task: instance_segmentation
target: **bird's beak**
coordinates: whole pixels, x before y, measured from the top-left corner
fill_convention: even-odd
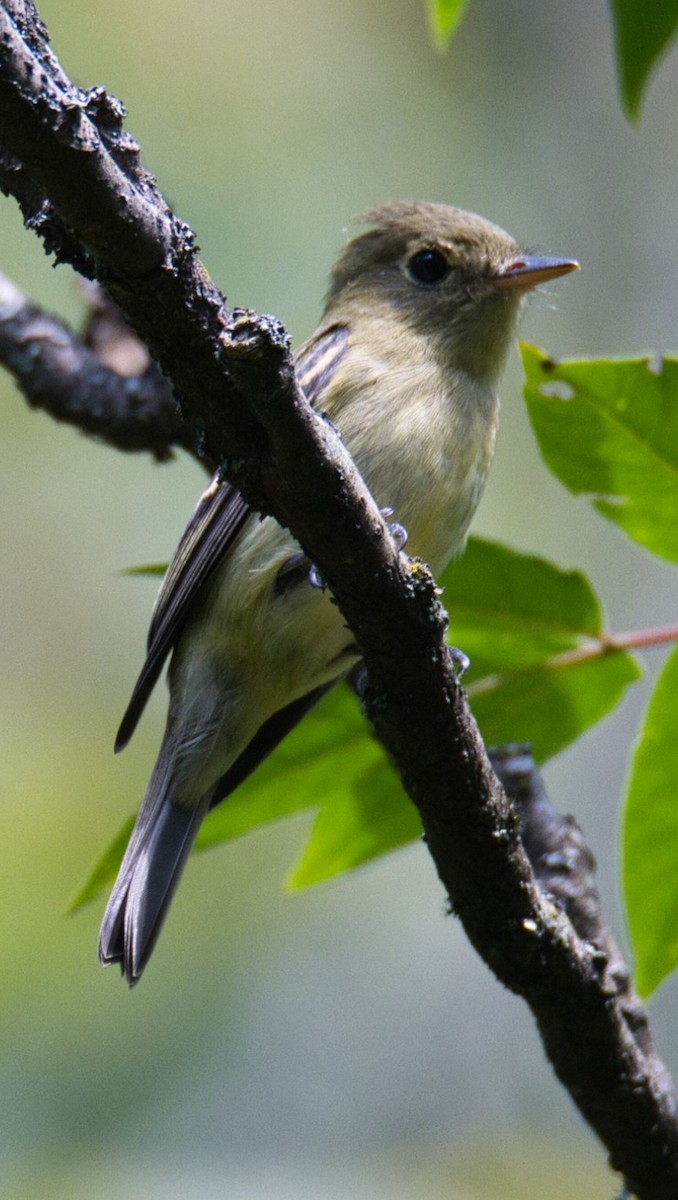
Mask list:
[[[555,257],[524,256],[509,260],[501,266],[493,280],[494,286],[500,290],[511,289],[529,290],[547,281],[580,269],[578,261]]]

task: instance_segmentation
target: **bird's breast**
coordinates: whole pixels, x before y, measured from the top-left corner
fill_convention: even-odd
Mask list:
[[[433,362],[396,375],[392,372],[376,377],[370,388],[364,389],[362,402],[343,406],[343,421],[338,423],[348,447],[380,507],[393,509],[392,520],[404,526],[408,534],[407,553],[422,557],[438,574],[463,547],[470,522],[482,493],[494,450],[499,403],[492,385],[479,383],[463,372],[445,372]]]

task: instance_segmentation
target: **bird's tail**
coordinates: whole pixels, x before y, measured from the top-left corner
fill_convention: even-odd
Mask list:
[[[103,918],[99,943],[99,956],[102,964],[120,963],[122,973],[131,987],[138,981],[151,954],[199,828],[209,806],[209,795],[196,807],[189,808],[173,801],[172,777],[174,773],[175,755],[166,738]]]

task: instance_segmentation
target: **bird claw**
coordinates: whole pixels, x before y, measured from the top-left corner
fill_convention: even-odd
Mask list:
[[[299,551],[288,558],[278,571],[275,582],[275,590],[277,595],[282,595],[302,583],[306,582],[318,590],[326,590],[327,584],[317,567],[310,561],[303,551]],[[388,528],[397,550],[401,551],[407,543],[408,537],[407,530],[400,523],[389,523]],[[385,518],[393,514],[393,508],[384,508],[380,511]]]
[[[469,658],[463,651],[456,647],[450,645],[449,652],[457,678],[461,680],[470,667],[471,663]]]
[[[389,531],[398,551],[403,550],[408,540],[408,533],[404,526],[396,522],[388,524]],[[385,507],[380,510],[383,517],[387,518],[393,515],[394,510],[390,507]]]
[[[398,551],[403,550],[407,543],[408,539],[408,533],[404,526],[398,523],[392,523],[388,525],[389,531]]]
[[[310,561],[303,551],[299,551],[287,559],[277,573],[275,581],[275,591],[277,595],[283,595],[289,591],[301,585],[308,584],[323,591],[326,587],[326,583],[315,566]]]
[[[308,581],[312,587],[322,590],[325,590],[327,586],[324,579],[314,564],[310,564],[308,575]]]
[[[327,585],[320,573],[304,552],[300,550],[288,558],[277,572],[274,586],[276,595],[280,596],[301,585],[309,584],[316,589],[325,590]]]

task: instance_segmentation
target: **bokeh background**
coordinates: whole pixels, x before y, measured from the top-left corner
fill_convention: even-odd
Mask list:
[[[182,457],[162,467],[106,449],[30,410],[2,377],[0,662],[0,1080],[0,1188],[11,1200],[88,1199],[383,1200],[518,1200],[610,1197],[616,1186],[603,1154],[550,1074],[529,1016],[476,960],[450,918],[425,849],[415,845],[343,879],[301,895],[285,896],[280,881],[302,843],[309,818],[298,818],[194,859],[149,972],[133,994],[96,962],[99,904],[67,917],[68,902],[144,790],[164,717],[162,687],[128,752],[114,760],[112,738],[140,660],[155,583],[119,576],[121,566],[168,558],[204,480],[197,465]],[[84,85],[102,83],[125,100],[132,130],[165,193],[196,230],[209,270],[233,301],[279,314],[299,341],[314,328],[329,266],[354,213],[397,197],[440,199],[482,212],[534,248],[579,257],[585,270],[530,304],[523,335],[560,355],[598,355],[676,349],[675,306],[678,136],[675,56],[653,81],[639,129],[627,125],[617,103],[610,32],[604,3],[478,0],[446,56],[431,50],[420,0],[252,0],[248,5],[222,1],[42,0],[40,7],[64,66]],[[557,486],[539,460],[522,405],[517,354],[505,382],[503,420],[496,465],[475,529],[591,574],[615,630],[676,618],[670,573]],[[556,805],[577,814],[599,859],[606,907],[622,940],[625,934],[617,898],[618,814],[629,747],[649,690],[645,681],[610,719],[547,768]],[[49,307],[77,322],[81,305],[69,269],[53,271],[38,242],[23,231],[13,202],[1,201],[0,267]],[[677,987],[669,982],[652,1003],[657,1043],[671,1066],[678,1067]]]

